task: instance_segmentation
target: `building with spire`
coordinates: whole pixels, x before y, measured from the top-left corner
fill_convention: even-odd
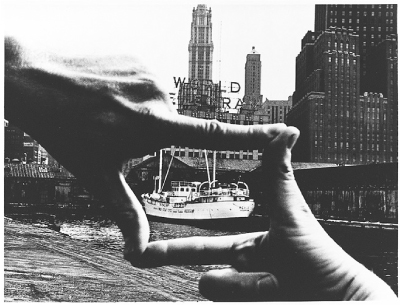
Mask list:
[[[196,9],[193,7],[191,29],[191,37],[189,43],[189,80],[212,80],[213,51],[212,28],[211,16],[212,18],[211,8],[207,8],[206,4],[199,4]]]
[[[212,80],[213,48],[212,35],[211,8],[207,8],[205,4],[199,4],[197,8],[193,8],[191,28],[191,36],[189,44],[189,72],[188,81],[184,81],[179,84],[178,100],[178,113],[183,115],[206,119],[215,119],[221,122],[227,123],[244,125],[263,124],[269,123],[269,117],[265,114],[246,114],[230,113],[225,110],[224,103],[228,97],[226,97],[226,89],[221,81],[215,84]],[[262,150],[257,150],[225,151],[215,152],[218,159],[232,159],[260,160],[262,155]],[[176,156],[196,159],[204,156],[204,151],[200,149],[173,146],[165,151]],[[261,75],[261,63],[259,63],[258,73],[259,79]],[[260,85],[259,80],[257,89],[258,95],[260,92]],[[207,155],[212,157],[212,152],[208,152]],[[253,55],[259,58],[255,51]]]
[[[188,48],[189,52],[188,79],[183,81],[179,86],[178,99],[178,112],[182,112],[186,109],[188,112],[197,111],[208,111],[217,112],[221,107],[221,91],[220,84],[214,84],[212,80],[213,52],[211,9],[204,4],[199,4],[197,8],[193,8],[191,28],[191,34]]]

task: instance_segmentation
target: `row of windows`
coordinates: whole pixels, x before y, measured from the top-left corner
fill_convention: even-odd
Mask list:
[[[392,4],[388,4],[384,5],[378,4],[380,5],[354,5],[354,9],[363,9],[361,8],[368,9],[393,9],[394,7],[394,5]],[[335,4],[337,5],[330,5],[330,7],[332,7],[344,9],[344,11],[342,11],[342,15],[344,15],[346,11],[346,9],[350,9],[353,8],[353,5],[339,5]],[[338,11],[336,10],[337,11],[330,10],[330,14],[333,15],[337,15]],[[359,11],[357,11],[357,14],[359,14]],[[347,12],[351,13],[351,11],[349,11]]]
[[[342,56],[340,59],[340,64],[343,65],[344,65],[344,60],[345,60]],[[350,59],[348,56],[346,59],[346,64],[349,65],[350,63]],[[337,57],[335,57],[335,64],[339,64],[339,58]],[[332,56],[328,56],[328,62],[331,63],[332,61]],[[352,62],[354,66],[357,64],[356,58],[355,60],[354,58]]]
[[[337,162],[353,163],[357,162],[368,163],[380,162],[385,163],[390,162],[394,162],[394,158],[392,156],[388,157],[384,156],[385,157],[380,157],[380,152],[376,152],[372,154],[371,153],[365,154],[357,154],[353,153],[347,154],[343,154],[331,153],[327,155],[320,153],[321,154],[315,156],[315,158],[317,158],[319,162],[328,162],[339,163]]]
[[[382,12],[369,11],[370,14],[369,15],[373,17],[376,16],[380,17],[382,16]],[[341,14],[342,12],[341,16],[344,16],[348,15],[346,14],[347,12],[349,16],[353,16],[353,11],[342,11]],[[394,15],[394,13],[392,12],[386,12],[386,14],[383,14],[387,17],[393,17]],[[330,11],[330,15],[335,16],[339,15],[337,13],[339,12],[335,11]],[[368,16],[368,12],[366,11],[364,11],[363,14],[363,16]],[[356,11],[358,12],[355,12],[357,16],[360,16],[360,11]],[[375,14],[376,13],[378,14]]]
[[[262,155],[262,150],[257,150],[254,152],[232,152],[228,153],[224,152],[217,152],[216,154],[216,158],[221,159],[234,159],[255,160],[260,160]],[[181,157],[192,157],[196,158],[200,157],[204,157],[204,153],[202,152],[191,150],[187,151],[183,150],[179,150],[177,149],[174,154],[174,156]],[[209,152],[207,155],[208,159],[213,157],[213,153]],[[166,152],[170,152],[169,148]]]
[[[342,42],[341,42],[338,44],[335,40],[334,44],[334,48],[337,49],[339,46],[339,50],[350,50],[355,51],[356,47],[355,44],[353,44],[351,45],[351,49],[349,49],[349,42],[346,42],[345,44]],[[331,47],[331,41],[328,41],[328,47]]]
[[[360,18],[354,19],[349,18],[348,21],[349,24],[351,24],[355,22],[356,24],[360,24]],[[337,18],[330,18],[330,23],[333,24],[333,23],[336,24],[338,23],[338,20]],[[387,24],[394,24],[393,19],[386,19],[385,22]],[[342,24],[344,24],[346,23],[346,19],[344,18],[340,19],[339,18],[339,22],[340,20]],[[366,27],[364,25],[363,30],[364,31],[366,31]],[[359,31],[359,30],[360,29],[356,30]],[[380,28],[382,27],[377,27]],[[382,30],[377,30],[380,31]]]

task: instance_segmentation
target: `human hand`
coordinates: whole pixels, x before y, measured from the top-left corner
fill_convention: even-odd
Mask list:
[[[108,205],[109,211],[121,230],[125,241],[125,258],[133,262],[138,260],[147,246],[149,238],[149,227],[147,219],[140,203],[124,180],[121,170],[124,163],[129,158],[140,157],[171,145],[222,150],[257,149],[277,135],[284,125],[263,125],[245,126],[224,124],[217,121],[209,121],[179,115],[154,77],[132,57],[94,57],[68,58],[57,55],[35,52],[11,38],[5,38],[5,118],[13,124],[19,127],[35,139],[59,162],[77,177],[91,192]]]
[[[222,237],[207,237],[187,238],[155,242],[151,242],[144,254],[142,266],[152,266],[170,264],[230,264],[231,268],[209,271],[200,280],[200,292],[208,299],[218,301],[325,300],[343,300],[396,299],[396,296],[387,284],[352,258],[331,239],[313,216],[296,183],[291,165],[291,149],[296,141],[299,133],[296,128],[290,127],[285,129],[266,146],[263,156],[263,167],[265,192],[268,196],[268,205],[270,209],[270,231]]]

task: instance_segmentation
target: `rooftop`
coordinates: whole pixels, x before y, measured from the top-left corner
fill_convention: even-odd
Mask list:
[[[25,178],[30,178],[51,179],[55,178],[62,179],[71,179],[75,178],[72,173],[71,173],[63,167],[58,167],[46,165],[34,164],[25,164],[6,163],[4,166],[4,177]]]

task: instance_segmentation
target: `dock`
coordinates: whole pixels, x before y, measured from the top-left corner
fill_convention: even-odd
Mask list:
[[[206,301],[198,292],[198,281],[202,273],[181,266],[168,266],[157,268],[142,269],[131,266],[129,262],[125,261],[121,251],[98,246],[93,243],[73,239],[68,236],[44,227],[38,227],[4,218],[4,302],[11,302],[147,302]]]
[[[367,229],[376,229],[381,230],[398,231],[398,224],[392,223],[371,222],[369,221],[354,221],[335,219],[325,219],[317,218],[317,219],[322,226],[334,226],[349,227]]]

